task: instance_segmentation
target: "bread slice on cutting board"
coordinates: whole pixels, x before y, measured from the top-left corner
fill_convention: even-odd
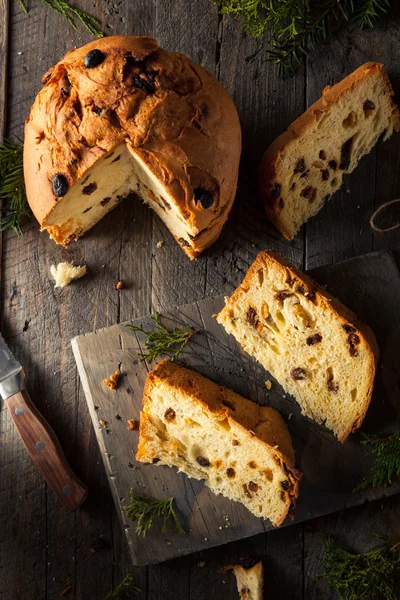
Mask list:
[[[264,201],[268,217],[287,239],[292,239],[303,224],[320,210],[326,200],[341,187],[344,175],[352,172],[361,158],[371,150],[382,134],[385,141],[400,127],[399,110],[392,100],[393,90],[387,74],[382,64],[371,62],[363,65],[339,83],[325,88],[321,98],[315,103],[269,146],[263,157],[259,170],[260,194]]]
[[[165,359],[147,375],[143,399],[143,411],[140,418],[140,432],[137,456],[138,461],[176,467],[190,477],[201,480],[215,493],[241,503],[258,517],[268,518],[274,525],[279,526],[294,506],[298,493],[299,472],[294,466],[294,453],[289,432],[281,416],[272,408],[260,406],[192,371]]]
[[[255,559],[257,562],[252,561],[254,560],[244,559],[241,564],[235,565],[230,565],[222,569],[222,572],[232,571],[236,578],[240,600],[263,600],[264,596],[263,592],[264,584],[264,572],[262,560]]]
[[[126,196],[132,191],[149,205],[164,222],[184,252],[193,259],[217,239],[231,209],[236,191],[241,142],[241,129],[236,109],[231,98],[214,76],[182,54],[163,50],[154,39],[147,37],[111,36],[97,40],[70,52],[44,75],[42,89],[37,96],[25,125],[24,170],[28,201],[42,229],[47,231],[56,242],[65,246],[88,231]]]
[[[379,351],[373,332],[359,321],[353,313],[305,274],[290,265],[275,252],[265,251],[260,253],[249,269],[241,285],[226,302],[225,306],[216,318],[250,355],[256,358],[300,404],[303,414],[332,430],[342,443],[349,434],[360,426],[370,403]]]

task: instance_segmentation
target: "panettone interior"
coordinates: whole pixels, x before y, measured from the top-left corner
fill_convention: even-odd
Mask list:
[[[57,243],[63,243],[68,245],[70,241],[81,236],[99,221],[125,197],[132,192],[138,196],[155,211],[184,249],[190,250],[192,239],[199,232],[195,229],[191,229],[179,211],[176,204],[170,197],[165,188],[135,152],[130,150],[125,143],[117,146],[114,150],[98,160],[90,170],[74,185],[70,189],[64,197],[59,200],[55,208],[48,216],[43,227]]]
[[[373,353],[365,338],[353,323],[341,318],[333,308],[327,306],[328,302],[315,293],[302,279],[273,259],[266,263],[259,261],[259,268],[251,269],[240,287],[217,317],[218,321],[234,336],[245,350],[259,361],[299,403],[305,415],[335,432],[339,440],[346,437],[363,412],[370,396],[375,369]]]

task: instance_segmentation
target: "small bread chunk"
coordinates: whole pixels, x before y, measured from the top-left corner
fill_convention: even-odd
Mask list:
[[[359,321],[353,313],[307,276],[287,263],[278,253],[265,251],[260,253],[248,271],[242,284],[226,302],[226,306],[216,317],[218,322],[223,325],[227,332],[232,334],[247,352],[258,360],[300,404],[303,414],[332,430],[340,441],[344,441],[352,431],[360,427],[370,402],[379,352],[373,332]]]
[[[274,525],[279,526],[293,507],[298,494],[298,481],[301,475],[294,467],[294,453],[289,432],[281,416],[272,408],[260,406],[190,370],[164,359],[149,373],[146,380],[140,424],[139,445],[136,457],[138,461],[162,465],[175,466],[192,478],[205,480],[206,485],[215,493],[241,503],[258,517],[268,518]]]
[[[246,559],[239,565],[229,565],[222,570],[223,572],[232,571],[236,577],[239,596],[241,600],[263,600],[264,573],[262,561],[258,561],[254,564],[251,562],[247,563]]]
[[[87,272],[86,266],[75,266],[71,263],[61,262],[56,266],[51,264],[50,270],[51,274],[55,281],[55,288],[68,286],[72,281],[80,278],[84,276]]]
[[[392,102],[393,90],[383,64],[370,62],[363,65],[339,83],[325,88],[321,98],[291,125],[288,130],[276,139],[265,152],[260,168],[260,193],[265,205],[268,217],[287,239],[292,239],[303,224],[320,210],[326,200],[341,187],[344,175],[352,172],[361,158],[371,150],[381,135],[387,140],[400,125],[398,107]]]

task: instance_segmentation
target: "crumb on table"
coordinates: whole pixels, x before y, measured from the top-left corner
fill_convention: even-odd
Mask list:
[[[128,419],[127,422],[128,422],[128,426],[127,429],[129,430],[133,430],[137,429],[138,425],[138,422],[136,420],[132,419]]]
[[[268,390],[271,390],[272,384],[270,380],[269,379],[265,381],[265,384]]]
[[[117,291],[121,290],[124,286],[124,282],[122,280],[118,280],[115,284],[115,287]]]
[[[103,384],[111,389],[115,389],[118,385],[121,374],[120,370],[118,368],[114,373],[110,375],[108,379],[103,379]]]

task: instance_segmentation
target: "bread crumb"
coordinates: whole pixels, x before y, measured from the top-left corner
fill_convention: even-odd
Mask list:
[[[156,246],[158,247],[156,248],[160,248],[164,245],[164,241],[161,241],[157,242]]]
[[[265,384],[268,390],[271,390],[272,384],[270,380],[268,380],[270,379],[266,380]]]
[[[106,421],[101,419],[99,422],[101,426],[105,428],[107,427],[107,423]]]
[[[115,287],[117,291],[121,290],[124,286],[124,282],[122,280],[118,280],[115,284]]]
[[[205,561],[201,561],[197,563],[197,566],[201,568],[205,566]]]
[[[138,423],[136,420],[132,419],[128,419],[127,422],[128,422],[128,426],[127,429],[129,430],[133,430],[137,429]]]
[[[70,284],[74,280],[78,279],[82,277],[87,273],[87,269],[85,265],[79,266],[75,266],[71,263],[61,262],[56,266],[51,264],[50,270],[51,274],[55,281],[55,288],[61,287],[62,288]]]
[[[103,379],[103,384],[111,389],[115,389],[118,385],[121,374],[120,370],[118,368],[114,373],[110,375],[108,379]]]

